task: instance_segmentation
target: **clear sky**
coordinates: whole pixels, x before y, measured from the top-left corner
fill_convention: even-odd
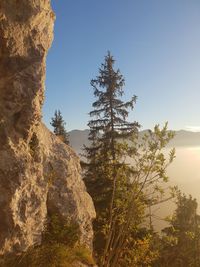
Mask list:
[[[151,128],[158,123],[162,125],[165,121],[169,121],[169,128],[177,130],[182,129],[200,129],[200,0],[194,0],[71,0],[52,0],[52,6],[57,18],[55,24],[55,33],[53,45],[49,52],[47,62],[46,99],[43,110],[45,123],[49,126],[49,122],[54,113],[55,109],[60,109],[66,122],[67,130],[87,128],[88,113],[91,109],[91,105],[94,100],[90,80],[98,74],[98,69],[109,49],[116,60],[116,67],[120,69],[125,78],[126,84],[124,88],[126,100],[135,94],[138,98],[135,109],[130,116],[130,120],[137,120],[144,128]]]

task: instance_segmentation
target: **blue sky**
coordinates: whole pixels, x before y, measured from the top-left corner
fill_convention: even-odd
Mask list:
[[[130,115],[130,120],[137,120],[144,128],[151,128],[158,123],[162,125],[165,121],[169,121],[169,128],[177,130],[182,129],[200,129],[200,0],[194,0],[81,0],[52,0],[52,6],[56,16],[54,41],[47,58],[46,99],[43,111],[43,116],[47,126],[56,109],[60,109],[66,122],[67,130],[87,128],[88,113],[94,100],[90,80],[98,74],[98,69],[109,49],[116,60],[116,67],[120,69],[125,78],[126,84],[124,88],[125,92],[125,98],[129,99],[134,94],[138,96],[136,107]]]

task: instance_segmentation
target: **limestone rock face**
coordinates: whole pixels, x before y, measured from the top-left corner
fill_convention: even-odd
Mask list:
[[[0,0],[0,7],[0,253],[4,254],[11,251],[20,252],[25,250],[30,246],[41,243],[41,235],[48,214],[58,213],[74,220],[79,224],[81,231],[81,242],[91,248],[93,234],[92,229],[92,223],[95,213],[92,201],[86,190],[81,177],[79,160],[73,151],[45,128],[41,121],[41,109],[44,99],[45,63],[47,53],[53,38],[54,15],[51,9],[50,0]]]

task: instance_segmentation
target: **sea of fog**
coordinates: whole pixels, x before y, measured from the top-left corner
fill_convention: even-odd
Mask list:
[[[191,194],[193,198],[196,198],[198,203],[198,211],[200,215],[200,146],[198,147],[192,146],[194,147],[188,147],[176,147],[176,157],[173,162],[168,168],[167,172],[170,179],[169,182],[170,185],[177,185],[181,191],[187,195]],[[166,226],[166,222],[162,219],[171,214],[172,214],[175,208],[173,201],[170,201],[158,206],[152,207],[152,211],[155,215],[154,220],[153,218],[155,227],[159,230]]]
[[[177,184],[182,191],[188,194],[190,194],[198,200],[200,205],[200,147],[180,147],[176,148],[176,157],[174,161],[168,168],[168,174],[172,183]]]

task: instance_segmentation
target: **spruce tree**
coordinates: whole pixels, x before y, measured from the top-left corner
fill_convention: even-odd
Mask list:
[[[126,164],[121,162],[123,155],[127,153],[126,148],[122,143],[122,140],[132,135],[133,133],[138,131],[139,125],[136,121],[131,123],[127,121],[128,115],[128,108],[133,109],[136,101],[136,96],[133,96],[130,101],[124,102],[122,99],[124,92],[123,88],[125,84],[124,79],[119,70],[114,70],[114,60],[109,51],[104,62],[99,70],[99,74],[95,79],[91,80],[91,86],[93,87],[96,100],[93,104],[93,109],[90,113],[91,119],[88,124],[90,128],[89,139],[91,143],[90,147],[85,147],[85,154],[87,159],[85,177],[86,186],[94,201],[97,213],[97,218],[94,224],[95,232],[95,242],[94,244],[96,252],[104,258],[105,258],[108,251],[113,246],[110,246],[111,238],[111,229],[113,225],[117,200],[117,196],[119,193],[119,187],[122,186],[122,180],[120,176],[124,179],[124,175],[126,172]]]
[[[65,122],[63,119],[62,115],[60,111],[61,110],[56,110],[54,114],[54,116],[51,120],[50,124],[53,126],[54,130],[53,130],[55,135],[57,135],[64,143],[68,145],[69,143],[69,136],[65,128],[66,123]]]

